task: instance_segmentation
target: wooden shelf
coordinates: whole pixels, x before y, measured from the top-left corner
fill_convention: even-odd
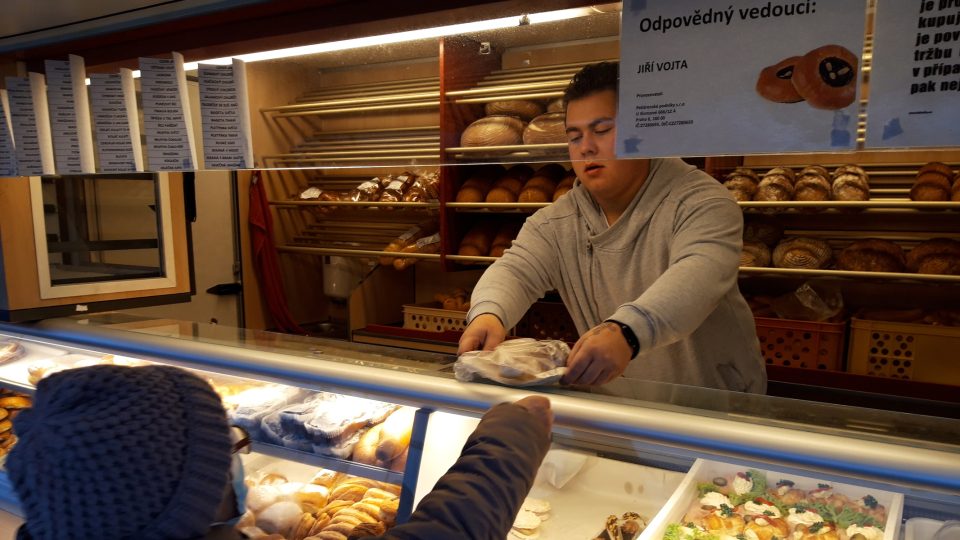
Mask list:
[[[278,207],[344,207],[375,208],[420,209],[428,210],[440,208],[440,202],[392,202],[370,201],[329,201],[307,200],[292,200],[288,201],[270,201],[270,205]]]
[[[897,281],[917,281],[931,283],[960,283],[960,276],[885,272],[870,272],[833,270],[791,269],[760,267],[741,267],[739,271],[741,276],[765,275],[787,277],[806,277],[819,278],[824,277],[848,279],[863,279]]]

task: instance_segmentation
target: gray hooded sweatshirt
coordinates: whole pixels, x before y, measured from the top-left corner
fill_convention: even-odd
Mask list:
[[[511,248],[483,274],[472,294],[468,321],[487,312],[497,316],[511,329],[535,301],[551,290],[557,290],[581,334],[609,318],[627,324],[639,339],[640,351],[624,372],[625,377],[764,394],[766,387],[766,375],[751,311],[739,291],[737,281],[743,222],[742,212],[725,187],[704,172],[677,159],[653,159],[647,179],[622,216],[610,227],[601,209],[579,180],[571,191],[552,204],[529,217]]]

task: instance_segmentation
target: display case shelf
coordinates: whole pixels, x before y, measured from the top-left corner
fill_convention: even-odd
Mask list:
[[[364,477],[370,479],[393,484],[400,484],[403,479],[403,473],[338,458],[295,450],[253,440],[251,444],[251,451],[271,457],[336,471],[351,475]]]
[[[867,279],[874,280],[897,281],[916,281],[930,283],[960,284],[960,276],[907,273],[887,272],[875,272],[832,270],[794,269],[762,267],[740,267],[739,271],[741,275],[751,276],[760,275],[791,277],[820,278],[824,277],[857,280]]]

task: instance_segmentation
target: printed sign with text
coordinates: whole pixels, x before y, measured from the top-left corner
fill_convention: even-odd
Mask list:
[[[846,151],[856,146],[859,89],[865,21],[865,0],[799,1],[747,0],[721,4],[699,0],[627,0],[624,4],[621,39],[620,87],[617,124],[619,156],[640,157],[827,151]]]

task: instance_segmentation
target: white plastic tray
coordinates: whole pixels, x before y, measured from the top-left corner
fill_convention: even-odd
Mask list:
[[[738,472],[746,472],[745,467],[720,462],[698,459],[688,473],[681,484],[641,535],[639,540],[661,540],[669,524],[679,522],[698,496],[697,483],[708,482],[719,476],[731,476]],[[835,482],[826,482],[832,486],[835,492],[841,493],[852,499],[870,494],[887,509],[888,517],[884,527],[884,540],[899,540],[899,533],[903,503],[902,494]],[[815,489],[822,480],[769,470],[757,469],[765,472],[771,485],[784,478],[794,482],[796,488],[806,490]]]

